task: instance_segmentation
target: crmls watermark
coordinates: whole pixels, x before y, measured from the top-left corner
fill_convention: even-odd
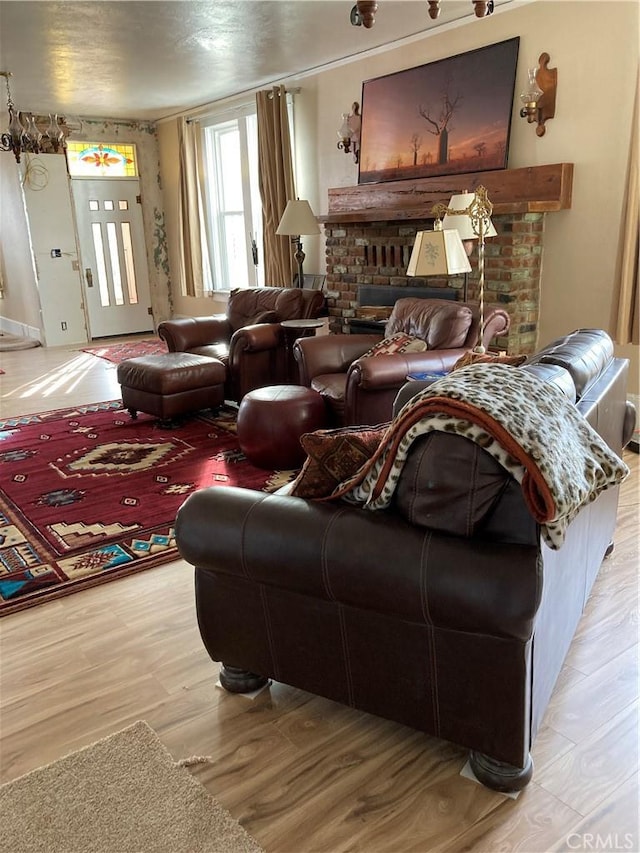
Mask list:
[[[567,846],[570,850],[589,851],[632,851],[636,852],[636,847],[634,843],[634,838],[632,833],[610,833],[606,834],[592,833],[571,833],[567,838]]]

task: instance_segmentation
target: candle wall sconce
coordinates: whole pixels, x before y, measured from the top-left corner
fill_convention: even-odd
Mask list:
[[[545,52],[540,55],[538,67],[529,69],[528,74],[528,88],[520,95],[523,105],[520,111],[520,116],[527,119],[529,123],[536,123],[536,134],[540,137],[546,133],[545,122],[555,116],[555,111],[557,84],[557,69],[547,67],[551,57]]]
[[[361,123],[360,108],[358,103],[355,101],[352,105],[351,113],[343,113],[341,127],[337,132],[338,140],[337,147],[345,153],[352,153],[354,158],[355,164],[359,162],[360,141]]]

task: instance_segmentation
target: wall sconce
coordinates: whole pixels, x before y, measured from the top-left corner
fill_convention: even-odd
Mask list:
[[[555,110],[557,83],[557,68],[549,69],[548,64],[551,58],[547,52],[540,54],[538,67],[528,69],[528,89],[520,94],[523,105],[520,111],[520,116],[527,119],[528,123],[537,123],[536,134],[540,137],[545,134],[545,122],[555,116]]]
[[[359,102],[353,102],[351,113],[342,113],[343,122],[337,133],[339,140],[337,144],[338,149],[342,150],[346,153],[353,153],[355,163],[359,163],[361,120]]]

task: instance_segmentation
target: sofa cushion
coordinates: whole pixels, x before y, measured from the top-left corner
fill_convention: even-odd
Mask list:
[[[366,357],[411,352],[422,352],[427,349],[427,345],[425,341],[420,338],[402,332],[398,332],[388,338],[385,338],[381,341],[377,343],[367,351],[360,357]]]
[[[303,308],[303,298],[300,290],[293,288],[287,288],[266,287],[248,289],[238,288],[231,290],[227,310],[227,314],[233,331],[248,325],[261,322],[276,322],[286,319],[294,319],[302,316]]]
[[[311,388],[321,394],[334,418],[337,422],[342,422],[344,418],[345,404],[345,394],[347,378],[347,373],[340,373],[322,374],[314,377],[311,382]]]
[[[390,337],[397,332],[401,331],[425,341],[428,349],[441,349],[458,348],[465,345],[473,319],[472,309],[467,305],[447,300],[411,298],[407,297],[396,301],[394,308],[385,328],[385,337]]]
[[[612,360],[614,351],[612,339],[605,331],[597,329],[579,329],[567,335],[557,339],[527,360],[527,365],[539,363],[553,365],[566,369],[574,382],[577,400],[581,397],[587,388],[601,373],[607,364]]]
[[[193,354],[217,359],[221,361],[226,365],[229,359],[229,344],[226,342],[218,343],[189,348],[189,352]]]
[[[300,472],[288,493],[295,496],[309,499],[329,496],[340,482],[353,475],[373,454],[379,445],[388,425],[385,424],[368,428],[356,427],[348,427],[331,430],[319,430],[304,434],[300,440],[303,448],[308,455]]]
[[[412,524],[456,535],[468,537],[478,533],[512,478],[508,472],[492,457],[476,444],[459,435],[433,432],[416,440],[408,456],[397,485],[395,496],[395,506],[402,516]]]

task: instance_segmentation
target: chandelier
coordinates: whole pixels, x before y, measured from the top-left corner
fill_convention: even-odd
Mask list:
[[[36,123],[36,117],[31,113],[22,112],[16,109],[11,94],[9,83],[9,78],[14,75],[9,71],[1,71],[0,76],[5,77],[7,94],[7,108],[9,121],[8,130],[0,135],[0,150],[13,152],[17,163],[20,163],[20,157],[22,152],[35,154],[53,151],[57,153],[60,147],[65,148],[65,134],[58,122],[58,114],[49,114],[49,123],[44,133],[40,131]]]
[[[375,23],[375,14],[378,8],[378,2],[372,2],[369,0],[358,0],[352,9],[350,19],[353,26],[363,26],[370,29]],[[494,0],[470,0],[473,4],[476,17],[481,18],[488,16],[494,11]],[[427,0],[428,6],[428,15],[433,20],[437,19],[440,13],[441,0]]]

